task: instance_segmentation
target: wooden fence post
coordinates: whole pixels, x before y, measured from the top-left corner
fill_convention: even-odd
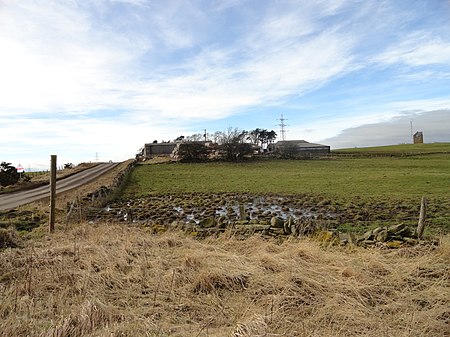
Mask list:
[[[419,220],[417,228],[417,238],[420,239],[422,238],[426,221],[426,217],[427,201],[425,197],[422,197],[421,202],[420,213]]]
[[[57,165],[56,167],[57,160],[57,156],[55,155],[51,155],[51,160],[50,181],[50,216],[49,229],[50,233],[53,233],[55,228],[55,213],[56,193],[56,175]]]

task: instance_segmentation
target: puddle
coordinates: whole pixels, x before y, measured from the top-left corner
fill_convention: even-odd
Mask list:
[[[156,219],[163,221],[173,221],[174,219],[178,221],[198,223],[204,219],[210,217],[226,217],[230,222],[239,221],[243,217],[247,220],[262,220],[269,221],[274,216],[284,220],[290,217],[295,220],[308,219],[315,219],[319,217],[325,217],[331,219],[336,217],[336,214],[323,211],[319,209],[316,211],[311,210],[311,207],[296,207],[294,201],[289,200],[289,197],[277,196],[264,197],[260,196],[253,197],[245,195],[221,196],[215,195],[214,197],[206,198],[193,198],[189,196],[155,196],[137,199],[110,205],[100,210],[98,216],[112,217],[120,221],[130,221],[131,217],[134,223],[135,220],[143,222]]]

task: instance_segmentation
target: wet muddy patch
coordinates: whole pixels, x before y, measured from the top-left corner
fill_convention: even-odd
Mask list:
[[[149,225],[201,228],[223,228],[228,226],[241,225],[267,226],[275,222],[288,222],[298,227],[316,227],[363,233],[369,229],[403,223],[410,225],[417,224],[417,219],[419,212],[419,203],[413,198],[406,200],[396,200],[376,198],[369,200],[363,200],[356,196],[350,199],[335,199],[315,194],[280,195],[274,194],[255,195],[247,193],[186,193],[182,194],[163,194],[110,202],[102,208],[85,207],[85,220],[99,222],[103,221],[122,222]],[[449,232],[449,227],[445,219],[445,213],[450,210],[450,206],[448,201],[430,199],[430,208],[429,225],[434,230]]]
[[[177,221],[200,225],[205,218],[222,218],[230,222],[247,221],[259,222],[264,221],[269,221],[274,217],[284,220],[291,219],[296,221],[309,220],[333,220],[337,219],[337,213],[330,207],[326,207],[325,203],[320,205],[315,201],[303,196],[274,196],[268,195],[260,196],[245,194],[199,194],[165,195],[152,196],[111,203],[91,216],[90,220],[97,218],[109,218],[116,221],[137,222],[155,222],[163,224]]]

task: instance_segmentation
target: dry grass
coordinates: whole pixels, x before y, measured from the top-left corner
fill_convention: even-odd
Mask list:
[[[0,336],[82,337],[131,336],[229,336],[237,337],[260,336],[450,336],[450,237],[444,237],[439,247],[420,246],[389,251],[355,248],[323,248],[318,243],[307,240],[269,241],[255,236],[243,241],[225,236],[198,241],[175,231],[153,236],[144,228],[103,224],[94,226],[78,225],[72,228],[59,228],[52,237],[46,234],[24,243],[24,248],[7,249],[0,252]]]

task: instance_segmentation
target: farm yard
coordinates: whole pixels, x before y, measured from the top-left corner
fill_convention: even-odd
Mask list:
[[[10,246],[0,251],[0,336],[97,336],[208,336],[212,337],[275,336],[414,336],[449,336],[450,318],[450,188],[450,154],[440,152],[413,156],[340,157],[312,160],[265,160],[234,163],[219,162],[190,164],[166,162],[158,159],[136,166],[121,189],[110,195],[103,206],[90,206],[87,198],[85,218],[67,223],[65,203],[71,199],[67,196],[58,204],[59,220],[55,234],[48,234],[44,223],[31,231],[1,229],[1,239]],[[413,236],[418,220],[422,196],[427,198],[428,206],[424,240],[393,246],[383,242],[375,245],[345,244],[326,236],[330,231],[361,236],[369,230],[396,228]],[[43,205],[37,210],[32,206],[24,206],[18,213],[43,217]],[[292,222],[298,226],[285,227]]]

